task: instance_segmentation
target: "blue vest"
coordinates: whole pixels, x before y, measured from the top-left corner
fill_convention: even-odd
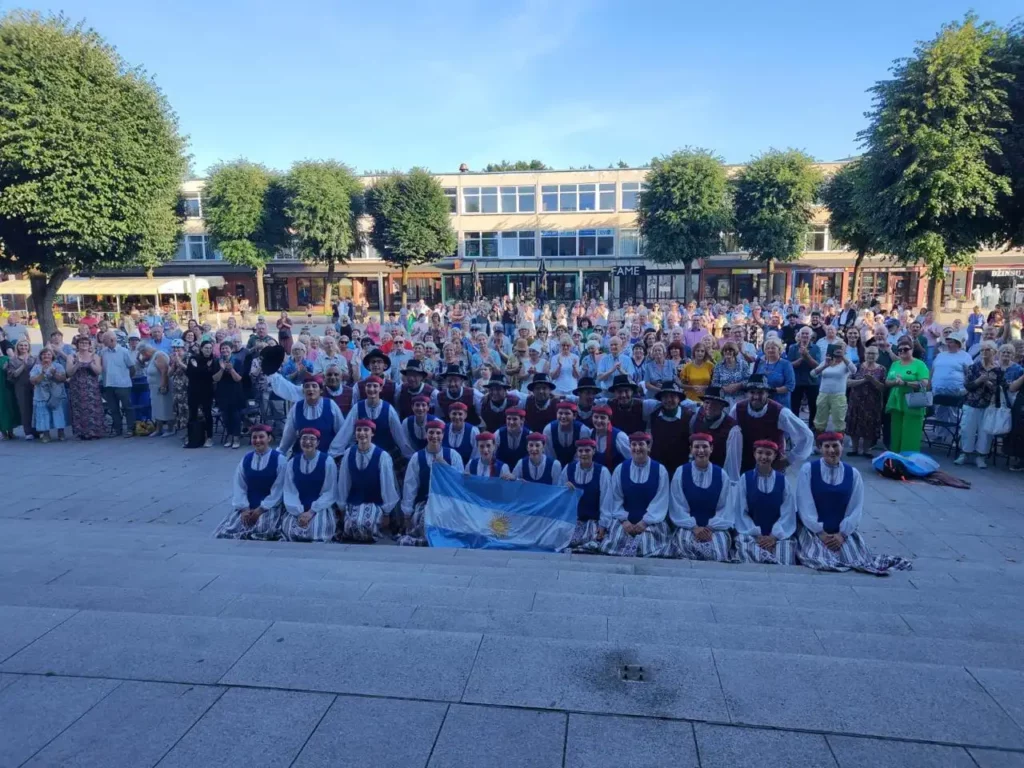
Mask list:
[[[579,521],[600,520],[600,489],[601,467],[595,463],[590,481],[583,485],[576,484],[576,487],[582,491],[582,496],[579,501],[577,513]],[[574,482],[578,461],[573,461],[568,465],[566,475],[569,482]]]
[[[320,417],[313,420],[307,419],[304,415],[304,401],[297,402],[294,407],[294,420],[297,434],[304,428],[311,427],[318,429],[320,433],[320,438],[318,447],[321,452],[326,453],[330,446],[336,434],[334,425],[333,410],[336,406],[327,398],[321,398],[322,406]]]
[[[358,448],[354,446],[348,450],[347,467],[350,479],[350,485],[347,500],[340,500],[341,505],[345,503],[354,505],[367,504],[383,505],[383,499],[380,481],[380,468],[382,449],[377,446],[373,446],[370,458],[365,469],[358,469],[357,460]]]
[[[464,464],[468,463],[473,451],[473,440],[471,434],[471,428],[469,424],[464,425],[463,430],[464,435],[461,445],[457,448],[450,445],[449,440],[451,425],[449,422],[444,429],[442,440],[443,445],[457,452],[460,456]]]
[[[530,473],[529,467],[531,463],[528,456],[521,460],[523,466],[522,475],[522,479],[533,483],[550,485],[554,484],[553,471],[554,460],[547,456],[543,455],[544,465],[541,475],[537,480],[533,479]]]
[[[573,439],[571,444],[567,447],[562,445],[559,439],[559,433],[560,426],[557,419],[550,423],[550,438],[552,442],[552,447],[556,457],[563,466],[572,461],[576,454],[576,448],[575,444],[580,438],[582,424],[579,420],[574,420],[573,425]]]
[[[771,493],[765,493],[759,490],[757,468],[744,473],[745,488],[747,507],[747,512],[755,524],[759,526],[762,535],[769,536],[775,524],[779,520],[785,492],[785,476],[778,471],[774,471],[774,485]]]
[[[506,465],[495,457],[492,460],[491,468],[489,474],[485,477],[499,477]],[[480,458],[474,458],[468,462],[467,468],[470,475],[477,476],[477,471],[480,464]]]
[[[682,490],[690,509],[690,515],[695,518],[698,527],[706,527],[711,518],[714,517],[723,486],[722,469],[716,465],[709,465],[712,471],[712,483],[707,489],[700,488],[693,482],[693,463],[688,463],[679,468],[682,473],[681,480]]]
[[[424,449],[427,443],[425,436],[422,439],[416,436],[414,424],[415,420],[415,415],[406,418],[404,422],[409,442],[412,447],[414,452]],[[429,416],[427,420],[429,422]]]
[[[507,427],[500,427],[497,433],[497,437],[496,456],[507,465],[513,467],[523,458],[527,456],[527,429],[523,429],[518,447],[513,450],[509,445]]]
[[[301,452],[292,458],[294,481],[303,511],[311,510],[312,504],[320,497],[326,473],[325,465],[328,455],[321,450],[318,454],[315,466],[312,472],[308,474],[303,474],[300,469],[303,456]]]
[[[615,445],[619,434],[623,431],[613,426],[605,451],[595,451],[594,463],[607,467],[611,473],[624,460],[622,455]]]
[[[623,506],[628,515],[629,522],[635,524],[640,522],[646,513],[650,504],[657,494],[660,477],[660,464],[649,458],[650,469],[645,483],[634,483],[630,477],[630,470],[633,463],[632,459],[627,459],[622,464],[620,473],[623,497]]]
[[[427,463],[426,454],[426,449],[415,454],[419,469],[419,478],[418,488],[414,504],[424,503],[427,500],[429,492],[431,465]],[[441,452],[445,461],[451,464],[452,450],[442,445]]]
[[[844,472],[843,481],[838,485],[830,485],[823,481],[821,470],[821,460],[816,460],[811,465],[811,492],[817,512],[818,520],[823,526],[824,532],[831,534],[838,533],[840,524],[844,518],[852,495],[854,476],[853,468],[843,462]]]
[[[256,452],[250,451],[243,460],[243,472],[246,483],[247,500],[250,510],[260,507],[262,502],[270,492],[276,479],[280,454],[277,450],[271,449],[267,464],[262,470],[254,470],[251,465]]]
[[[396,450],[397,446],[391,433],[389,416],[391,405],[385,401],[381,400],[381,406],[377,419],[372,419],[376,426],[373,440],[374,444],[378,446],[390,454]],[[357,406],[358,419],[369,419],[365,400],[359,400]]]

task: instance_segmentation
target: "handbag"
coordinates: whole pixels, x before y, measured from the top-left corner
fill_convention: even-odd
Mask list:
[[[933,395],[931,391],[918,391],[905,394],[905,401],[907,408],[926,408],[932,406],[933,402]]]
[[[994,403],[985,409],[981,424],[981,430],[993,436],[1000,436],[1010,433],[1012,426],[1012,412],[1010,408],[1001,404],[1000,396],[1002,391],[1002,387],[997,387]]]

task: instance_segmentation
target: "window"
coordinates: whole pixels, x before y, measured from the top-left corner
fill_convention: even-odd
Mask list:
[[[542,201],[542,211],[547,212],[566,212],[608,210],[614,210],[615,184],[610,182],[605,184],[577,184],[545,185],[541,187]]]
[[[465,258],[496,258],[498,255],[498,232],[467,232],[464,234],[465,250]]]
[[[615,183],[603,183],[599,185],[599,204],[598,209],[604,211],[610,211],[615,209]]]
[[[647,189],[647,184],[644,182],[624,182],[622,185],[622,201],[621,208],[624,210],[636,210],[639,198],[639,194]]]
[[[223,258],[221,252],[213,250],[212,241],[207,236],[201,235],[186,235],[183,240],[175,259],[182,260],[196,261],[211,260],[220,260]]]
[[[200,198],[198,194],[194,196],[189,196],[184,198],[184,210],[186,218],[201,218],[202,214]]]
[[[444,192],[449,202],[450,213],[455,214],[458,212],[457,192],[457,188],[453,187],[445,187]]]
[[[498,187],[468,187],[463,190],[464,213],[498,213]]]
[[[505,258],[535,258],[535,231],[509,231],[500,233],[500,257]]]
[[[324,303],[324,296],[326,283],[325,278],[307,278],[301,277],[296,279],[296,286],[297,300],[300,307],[305,307],[309,305],[316,305]]]
[[[727,232],[722,234],[721,238],[722,242],[722,253],[735,253],[741,251],[737,234],[732,232]]]
[[[827,250],[827,229],[824,227],[812,227],[806,234],[805,247],[805,251],[823,251]]]
[[[619,251],[619,255],[625,257],[635,257],[643,255],[643,242],[637,229],[621,229],[619,232],[619,238],[620,244]]]
[[[543,231],[541,234],[541,256],[545,258],[558,256],[558,244],[559,232],[555,231]]]
[[[577,189],[578,185],[573,184],[571,185],[559,185],[559,212],[574,212],[578,210],[578,194]],[[591,187],[594,185],[582,185],[587,186]]]
[[[580,256],[614,256],[614,230],[610,229],[579,230],[579,246],[578,251]]]
[[[509,186],[500,188],[501,208],[501,213],[535,213],[535,186]]]
[[[542,193],[542,210],[545,212],[558,212],[558,185],[545,185],[541,187]]]

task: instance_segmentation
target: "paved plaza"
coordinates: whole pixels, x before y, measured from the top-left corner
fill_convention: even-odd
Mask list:
[[[976,484],[970,491],[890,481],[871,474],[865,459],[853,459],[865,475],[867,503],[863,531],[874,550],[915,558],[914,570],[882,578],[777,567],[369,546],[312,545],[213,540],[210,533],[226,511],[230,477],[242,453],[219,448],[184,451],[175,439],[109,439],[91,444],[0,444],[0,766],[364,766],[368,768],[601,768],[782,766],[1007,768],[1024,765],[1024,480],[1002,470],[946,467]]]

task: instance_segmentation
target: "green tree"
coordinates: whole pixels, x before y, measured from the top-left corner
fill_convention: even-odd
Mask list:
[[[284,213],[284,189],[278,176],[262,165],[241,159],[232,162],[218,164],[210,169],[205,190],[204,215],[207,228],[215,246],[229,263],[254,269],[255,273],[259,312],[266,312],[265,292],[263,278],[266,265],[289,240]]]
[[[14,11],[0,19],[0,271],[29,274],[32,299],[44,336],[56,329],[52,304],[62,284],[72,273],[97,268],[162,262],[173,254],[179,237],[178,189],[186,169],[185,142],[178,132],[177,119],[160,90],[142,70],[129,66],[96,32],[62,17]]]
[[[860,162],[854,161],[844,166],[829,179],[822,188],[822,200],[830,212],[829,229],[832,240],[854,251],[856,255],[852,283],[852,299],[859,297],[859,282],[863,259],[882,252],[881,245],[865,212],[865,183]]]
[[[449,202],[440,183],[427,170],[416,168],[404,174],[398,173],[379,178],[366,192],[366,207],[375,224],[369,238],[383,259],[401,269],[402,307],[407,306],[407,278],[409,267],[427,263],[453,254],[457,247],[457,237],[451,225]]]
[[[303,257],[309,260],[327,265],[325,296],[325,311],[329,313],[336,264],[349,258],[362,245],[357,221],[363,210],[363,185],[350,167],[335,161],[306,161],[294,164],[282,181],[285,197],[284,210],[288,226]]]
[[[823,178],[811,157],[802,152],[791,149],[785,151],[771,150],[757,157],[742,169],[736,178],[735,189],[735,209],[736,231],[740,246],[749,252],[750,258],[766,264],[770,298],[773,285],[772,272],[774,262],[789,262],[797,260],[805,249],[805,242],[813,212],[814,200]]]
[[[505,160],[499,162],[486,165],[484,169],[485,172],[517,171],[538,170],[546,170],[549,168],[542,161],[534,159],[529,161],[518,161],[512,162]]]
[[[1024,248],[1024,20],[1010,26],[1007,32],[1005,43],[997,52],[996,65],[1000,73],[1006,78],[1009,114],[999,139],[1002,156],[997,161],[997,168],[1003,176],[1008,178],[1012,188],[1012,194],[1002,196],[998,214],[992,225],[996,240],[1011,247]]]
[[[1010,194],[1010,182],[1000,171],[1000,137],[1008,119],[1006,77],[995,65],[995,57],[1005,42],[1004,32],[969,15],[961,22],[944,26],[935,39],[917,46],[912,57],[894,62],[891,79],[875,84],[869,125],[860,135],[867,150],[862,161],[866,183],[866,211],[886,250],[905,263],[922,263],[931,282],[930,307],[939,308],[944,269],[951,265],[970,265],[979,246],[993,236],[1001,199]]]
[[[707,258],[721,251],[721,235],[731,228],[732,204],[726,171],[722,159],[706,149],[688,149],[654,159],[646,178],[648,188],[641,194],[637,213],[640,232],[645,239],[645,254],[659,264],[683,263],[685,268],[684,298],[689,302],[692,264],[695,260]]]

